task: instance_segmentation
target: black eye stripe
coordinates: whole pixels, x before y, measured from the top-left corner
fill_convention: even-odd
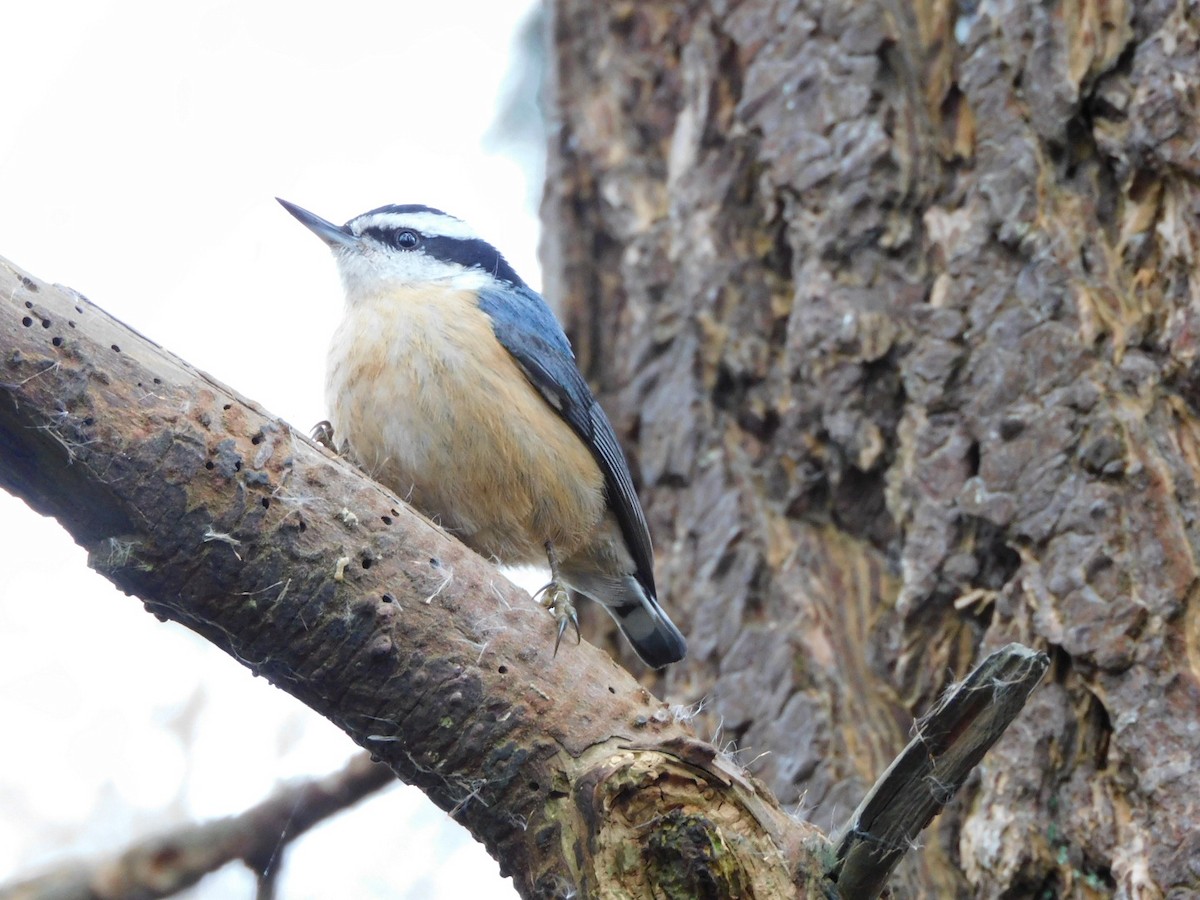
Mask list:
[[[524,283],[499,252],[492,246],[482,239],[465,239],[433,235],[425,238],[422,249],[428,255],[443,261],[456,263],[465,267],[482,269],[500,280],[519,286]]]
[[[410,228],[387,229],[376,227],[371,227],[364,230],[362,234],[382,243],[402,249],[413,249],[423,243],[424,237],[418,230]]]
[[[425,256],[445,262],[485,271],[500,280],[520,287],[524,283],[500,253],[491,245],[482,239],[450,237],[442,235],[425,235],[415,229],[409,228],[387,229],[376,227],[364,229],[363,234],[385,245],[408,251],[419,249]]]

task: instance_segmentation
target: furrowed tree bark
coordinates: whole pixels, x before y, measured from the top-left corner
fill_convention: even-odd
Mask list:
[[[710,697],[703,716],[757,760],[751,767],[780,797],[826,828],[838,823],[906,740],[908,721],[985,649],[1018,639],[1050,651],[1054,678],[898,874],[897,893],[912,896],[1190,896],[1200,889],[1200,520],[1196,515],[1200,466],[1200,96],[1200,13],[1188,2],[972,3],[796,0],[713,3],[554,1],[552,138],[546,206],[546,295],[560,299],[575,349],[634,459],[660,557],[660,592],[689,637],[690,663],[663,675],[665,692],[681,700]]]
[[[373,482],[249,402],[111,318],[77,294],[39,281],[0,259],[0,484],[43,514],[55,516],[90,553],[90,563],[158,616],[185,624],[324,716],[471,830],[526,897],[593,896],[616,890],[643,897],[665,885],[687,897],[694,881],[724,896],[825,896],[832,888],[807,848],[825,846],[811,827],[795,822],[739,766],[698,740],[669,706],[655,699],[604,652],[586,644],[565,646],[555,659],[551,619],[494,569]]]

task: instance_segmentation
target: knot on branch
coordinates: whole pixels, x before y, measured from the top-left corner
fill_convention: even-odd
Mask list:
[[[591,874],[602,883],[620,884],[633,896],[679,898],[792,896],[796,888],[785,877],[787,866],[762,867],[752,872],[744,864],[745,859],[780,857],[781,851],[752,809],[756,792],[749,780],[731,778],[710,765],[698,765],[656,750],[622,750],[603,759],[578,781],[573,800],[588,837]]]

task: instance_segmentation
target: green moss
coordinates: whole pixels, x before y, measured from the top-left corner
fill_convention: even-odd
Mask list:
[[[676,811],[667,814],[647,841],[643,854],[647,879],[657,895],[672,900],[702,900],[752,896],[751,879],[727,844],[720,830],[705,817]]]

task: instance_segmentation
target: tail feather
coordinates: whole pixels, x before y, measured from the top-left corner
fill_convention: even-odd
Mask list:
[[[680,661],[686,656],[687,646],[685,638],[664,612],[649,589],[633,575],[610,577],[586,571],[564,573],[569,587],[600,603],[610,614],[639,657],[649,666],[658,669]]]
[[[654,598],[643,595],[640,602],[628,603],[617,606],[606,606],[619,628],[643,662],[654,668],[661,668],[684,659],[687,648],[686,641],[682,634],[665,614]]]

